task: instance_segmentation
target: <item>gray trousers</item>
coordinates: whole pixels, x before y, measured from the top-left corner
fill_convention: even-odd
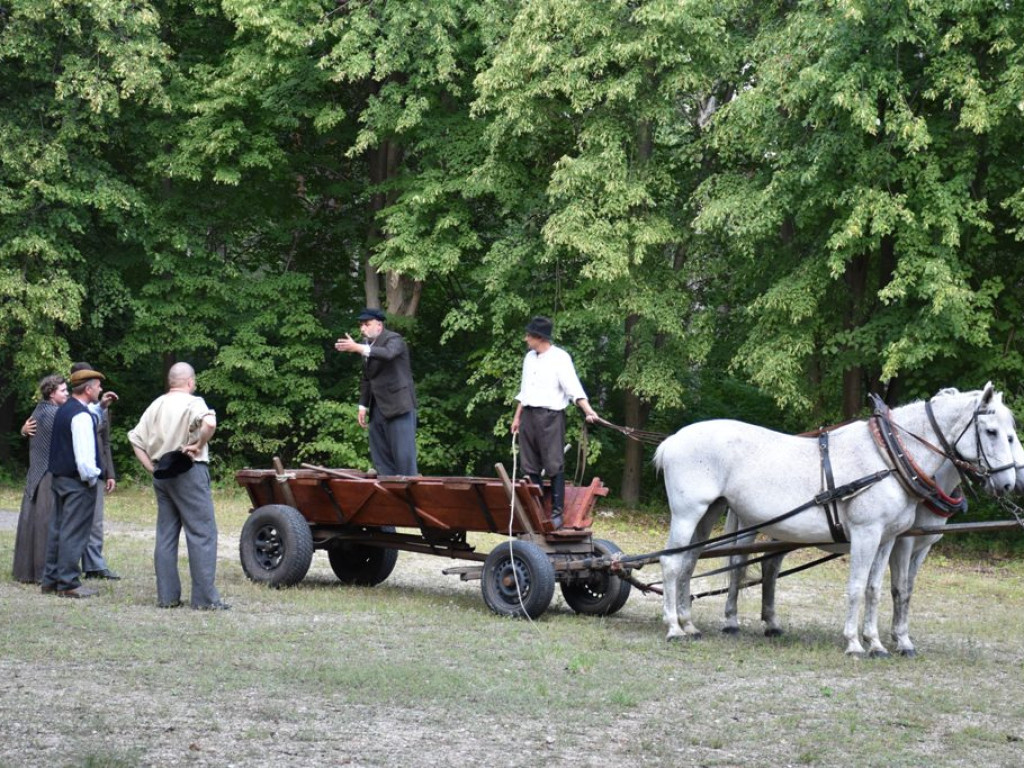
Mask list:
[[[50,521],[47,545],[46,563],[42,578],[42,586],[53,586],[59,590],[75,589],[81,585],[79,565],[89,537],[93,520],[96,497],[96,490],[76,478],[54,476],[52,480],[54,506]]]
[[[206,463],[195,463],[190,470],[174,478],[152,479],[157,502],[157,520],[154,559],[159,605],[171,605],[181,600],[181,583],[178,568],[178,552],[180,533],[184,528],[191,579],[191,607],[196,608],[206,607],[221,601],[215,582],[218,535],[211,492],[209,469]]]
[[[102,553],[104,533],[104,511],[105,481],[101,479],[96,482],[96,503],[92,526],[86,547],[82,557],[82,568],[86,573],[104,571],[109,568]]]
[[[383,476],[391,475],[418,476],[415,434],[416,433],[416,410],[388,419],[382,416],[377,408],[371,408],[369,428],[369,439],[371,458],[378,475]]]

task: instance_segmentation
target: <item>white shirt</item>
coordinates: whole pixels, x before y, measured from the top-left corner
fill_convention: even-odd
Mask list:
[[[515,399],[525,407],[539,407],[555,410],[563,410],[570,404],[587,397],[582,385],[577,376],[571,356],[561,348],[552,345],[540,355],[533,349],[525,355],[523,366],[521,388]]]
[[[73,417],[70,424],[73,449],[77,469],[81,480],[92,487],[102,473],[96,462],[96,424],[92,415],[84,412],[78,414]]]

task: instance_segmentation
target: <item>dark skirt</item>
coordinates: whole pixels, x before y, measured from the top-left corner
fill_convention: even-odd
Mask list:
[[[13,576],[15,580],[28,583],[40,583],[44,568],[49,524],[53,507],[53,497],[51,487],[51,476],[48,472],[38,484],[34,498],[24,494],[19,516],[14,549],[13,568]]]

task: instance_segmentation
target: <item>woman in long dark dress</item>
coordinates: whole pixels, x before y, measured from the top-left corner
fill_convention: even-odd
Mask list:
[[[48,530],[53,504],[51,488],[51,477],[48,468],[53,419],[57,409],[67,401],[69,395],[65,379],[58,375],[49,375],[40,381],[41,400],[22,428],[22,434],[30,437],[30,459],[25,490],[19,516],[13,557],[13,576],[17,581],[29,583],[40,583],[45,560]]]

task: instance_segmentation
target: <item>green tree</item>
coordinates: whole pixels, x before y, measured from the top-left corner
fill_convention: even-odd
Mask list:
[[[119,277],[100,260],[145,241],[146,200],[126,177],[126,169],[138,156],[129,125],[141,110],[161,111],[168,103],[161,74],[168,52],[160,38],[159,19],[151,3],[114,0],[56,3],[33,0],[15,0],[0,7],[0,333],[0,430],[9,433],[15,399],[26,401],[39,375],[67,368],[73,353],[73,337],[83,322],[101,325],[105,319],[90,311],[88,292],[102,276],[105,290],[115,296],[119,291]],[[7,442],[0,442],[0,459],[6,455]],[[106,247],[100,252],[93,247],[100,241]]]
[[[1015,289],[1020,272],[1009,232],[1017,227],[1010,198],[1021,186],[1019,165],[1003,163],[1009,148],[1020,142],[1019,89],[1009,87],[1024,17],[1017,6],[969,2],[834,3],[771,4],[762,12],[748,56],[749,84],[715,116],[714,142],[725,168],[704,183],[697,227],[730,242],[731,269],[756,290],[747,310],[745,338],[733,364],[787,408],[824,418],[856,416],[863,408],[865,389],[886,390],[891,400],[928,394],[938,385],[966,380],[973,385],[1020,370],[1019,350],[1011,331],[1017,321]]]

